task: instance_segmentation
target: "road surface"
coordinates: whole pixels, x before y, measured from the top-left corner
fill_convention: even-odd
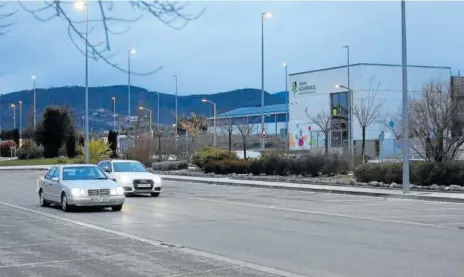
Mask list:
[[[57,208],[39,208],[35,190],[36,178],[44,172],[0,172],[0,222],[6,226],[0,229],[0,276],[14,276],[11,272],[41,272],[52,265],[29,265],[30,260],[21,258],[21,254],[52,253],[49,260],[69,259],[99,253],[109,258],[92,260],[94,276],[106,276],[103,270],[113,263],[118,264],[116,272],[124,269],[134,261],[140,261],[132,268],[140,268],[139,276],[157,276],[151,272],[160,272],[159,276],[269,276],[296,274],[306,276],[376,276],[380,277],[409,276],[462,276],[464,267],[464,204],[420,201],[293,191],[199,184],[184,182],[166,182],[159,198],[141,196],[128,198],[121,213],[108,210],[85,210],[72,213],[64,213]],[[25,244],[33,244],[45,234],[54,234],[63,242],[59,245],[47,244],[37,249],[8,247],[24,236],[23,232],[32,236],[26,239]],[[151,252],[157,253],[153,260],[163,260],[164,266],[144,264],[137,257]],[[104,232],[94,229],[99,227],[119,231],[125,236],[132,235],[139,239],[129,243],[118,234]],[[77,265],[71,269],[88,276],[90,268]],[[142,240],[164,242],[169,246],[154,246],[148,244]],[[103,238],[95,248],[91,242],[94,236]],[[23,231],[11,236],[4,236],[18,227]],[[78,239],[81,235],[90,239],[81,246]],[[77,238],[67,242],[66,235],[74,232]],[[30,212],[35,211],[60,218],[52,218]],[[4,203],[25,207],[21,211]],[[167,257],[167,253],[174,253],[183,257]],[[72,249],[71,254],[68,258],[66,249]],[[91,252],[79,250],[79,245]],[[12,269],[11,264],[18,266]]]

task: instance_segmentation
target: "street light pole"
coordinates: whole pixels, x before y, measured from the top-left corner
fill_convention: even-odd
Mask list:
[[[32,76],[33,84],[33,125],[34,131],[36,128],[36,76],[34,75]]]
[[[117,130],[116,129],[116,98],[114,97],[112,97],[113,107],[113,131]]]
[[[16,108],[15,104],[11,104],[11,106],[13,109],[13,124],[14,122],[13,126],[13,129],[16,129]]]
[[[350,154],[350,160],[352,165],[354,165],[354,159],[353,138],[353,90],[351,89],[350,78],[350,49],[349,45],[347,45],[342,47],[347,49],[347,85],[349,106],[349,110],[348,131],[348,141],[349,145],[348,150]]]
[[[136,50],[134,49],[129,49],[128,52],[128,121],[129,125],[131,121],[131,54],[136,54]]]
[[[202,99],[202,102],[205,103],[209,103],[213,105],[213,124],[214,128],[213,137],[213,145],[215,149],[216,147],[216,120],[217,114],[216,103],[207,99]]]
[[[157,124],[159,127],[160,121],[160,93],[158,90],[157,97]]]
[[[402,37],[402,94],[403,102],[402,111],[403,139],[403,192],[408,194],[409,190],[409,151],[408,116],[408,90],[407,67],[407,47],[406,24],[406,13],[405,0],[401,0],[401,15]]]
[[[273,14],[267,12],[263,12],[262,14],[261,12],[261,128],[262,128],[261,132],[263,132],[265,128],[264,109],[264,21],[265,17],[271,17],[272,15]],[[260,141],[261,145],[261,149],[264,150],[265,148],[264,138],[261,135]]]
[[[21,100],[17,103],[19,103],[19,112],[20,110],[19,117],[19,127],[20,125],[19,132],[19,138],[21,142],[22,134],[22,102]]]
[[[288,92],[289,94],[288,87],[288,68],[287,63],[284,62],[282,65],[284,66],[285,70],[285,96],[286,110],[285,117],[286,129],[285,136],[286,134],[285,146],[287,149],[288,151],[288,121],[289,103],[289,97]],[[276,121],[277,123],[277,118]]]
[[[175,132],[175,146],[177,150],[177,145],[178,145],[177,141],[177,137],[178,121],[178,79],[177,75],[174,74],[173,76],[175,79],[175,125],[176,123]]]
[[[85,11],[85,126],[84,130],[85,142],[85,162],[89,164],[89,118],[88,113],[89,115],[88,106],[88,20],[88,3],[85,1],[79,1],[74,3],[74,8],[81,11]]]

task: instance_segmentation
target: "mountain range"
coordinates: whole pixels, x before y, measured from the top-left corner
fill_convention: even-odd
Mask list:
[[[213,106],[200,101],[205,98],[217,104],[217,114],[243,107],[261,106],[261,90],[250,88],[236,90],[211,94],[196,94],[178,96],[178,115],[188,115],[192,113],[209,117],[213,116]],[[116,117],[126,117],[128,113],[128,87],[123,85],[101,87],[89,87],[89,125],[94,130],[106,130],[113,127],[113,106],[112,97],[116,98]],[[45,89],[36,89],[37,115],[37,122],[41,119],[46,106],[57,106],[66,107],[72,112],[77,127],[82,128],[82,119],[85,109],[85,88],[78,86],[69,86]],[[20,128],[20,108],[19,101],[22,101],[22,129],[32,126],[33,122],[33,90],[23,90],[2,95],[0,99],[0,124],[3,129],[12,129],[14,124],[12,103],[16,105],[16,127]],[[139,110],[138,107],[143,106],[153,111],[152,122],[157,123],[158,92],[150,91],[140,87],[131,86],[131,116],[148,116],[148,112]],[[166,93],[159,93],[160,117],[158,121],[162,124],[171,124],[175,122],[175,95]],[[265,105],[281,104],[285,102],[285,92],[271,93],[265,92]]]

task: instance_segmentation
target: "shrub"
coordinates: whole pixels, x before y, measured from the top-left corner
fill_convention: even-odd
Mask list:
[[[203,169],[203,168],[207,163],[211,161],[226,160],[233,160],[238,159],[237,154],[234,152],[229,153],[228,150],[215,148],[206,147],[204,150],[192,156],[192,163],[196,165],[200,168]]]
[[[102,160],[109,158],[110,154],[111,154],[111,150],[106,143],[101,140],[97,139],[93,139],[89,141],[89,163],[95,164]]]
[[[0,143],[0,153],[2,157],[10,157],[11,155],[11,147],[16,147],[16,143],[15,142],[11,140],[7,140]]]
[[[244,174],[248,172],[250,161],[246,160],[240,160],[236,159],[238,160],[223,160],[211,161],[206,164],[205,163],[204,170],[207,174],[212,172],[218,174],[229,174],[233,173],[240,174]]]
[[[460,161],[449,161],[441,163],[429,162],[410,163],[410,182],[416,184],[426,186],[434,184],[443,185],[460,184],[464,184],[464,163]],[[402,163],[383,163],[359,165],[355,170],[354,174],[356,179],[361,182],[368,182],[375,181],[387,183],[402,183]]]
[[[17,155],[18,159],[22,160],[31,159],[36,159],[43,158],[43,147],[32,145],[25,147],[24,146],[17,151]]]
[[[58,164],[64,164],[68,163],[69,160],[68,159],[64,157],[61,157],[57,159],[56,162]]]
[[[277,175],[284,176],[290,173],[298,175],[301,174],[309,176],[318,176],[321,174],[331,176],[337,174],[347,174],[349,167],[349,163],[338,156],[327,157],[319,155],[311,155],[305,156],[295,159],[288,158],[277,155],[264,155],[258,159],[240,160],[216,160],[210,161],[202,168],[206,172],[212,172],[220,174],[239,173],[250,173],[254,175],[259,175],[263,174],[270,175]]]
[[[188,162],[184,160],[185,161],[179,161],[171,161],[157,162],[152,164],[152,169],[156,171],[163,171],[176,170],[187,169],[188,167]]]

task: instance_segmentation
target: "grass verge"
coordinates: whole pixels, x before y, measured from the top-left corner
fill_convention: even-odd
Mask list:
[[[65,163],[70,164],[75,163],[79,163],[79,159],[56,158],[48,158],[46,159],[38,159],[20,160],[18,159],[14,160],[0,161],[0,166],[22,166],[41,165],[48,165],[63,164]]]

